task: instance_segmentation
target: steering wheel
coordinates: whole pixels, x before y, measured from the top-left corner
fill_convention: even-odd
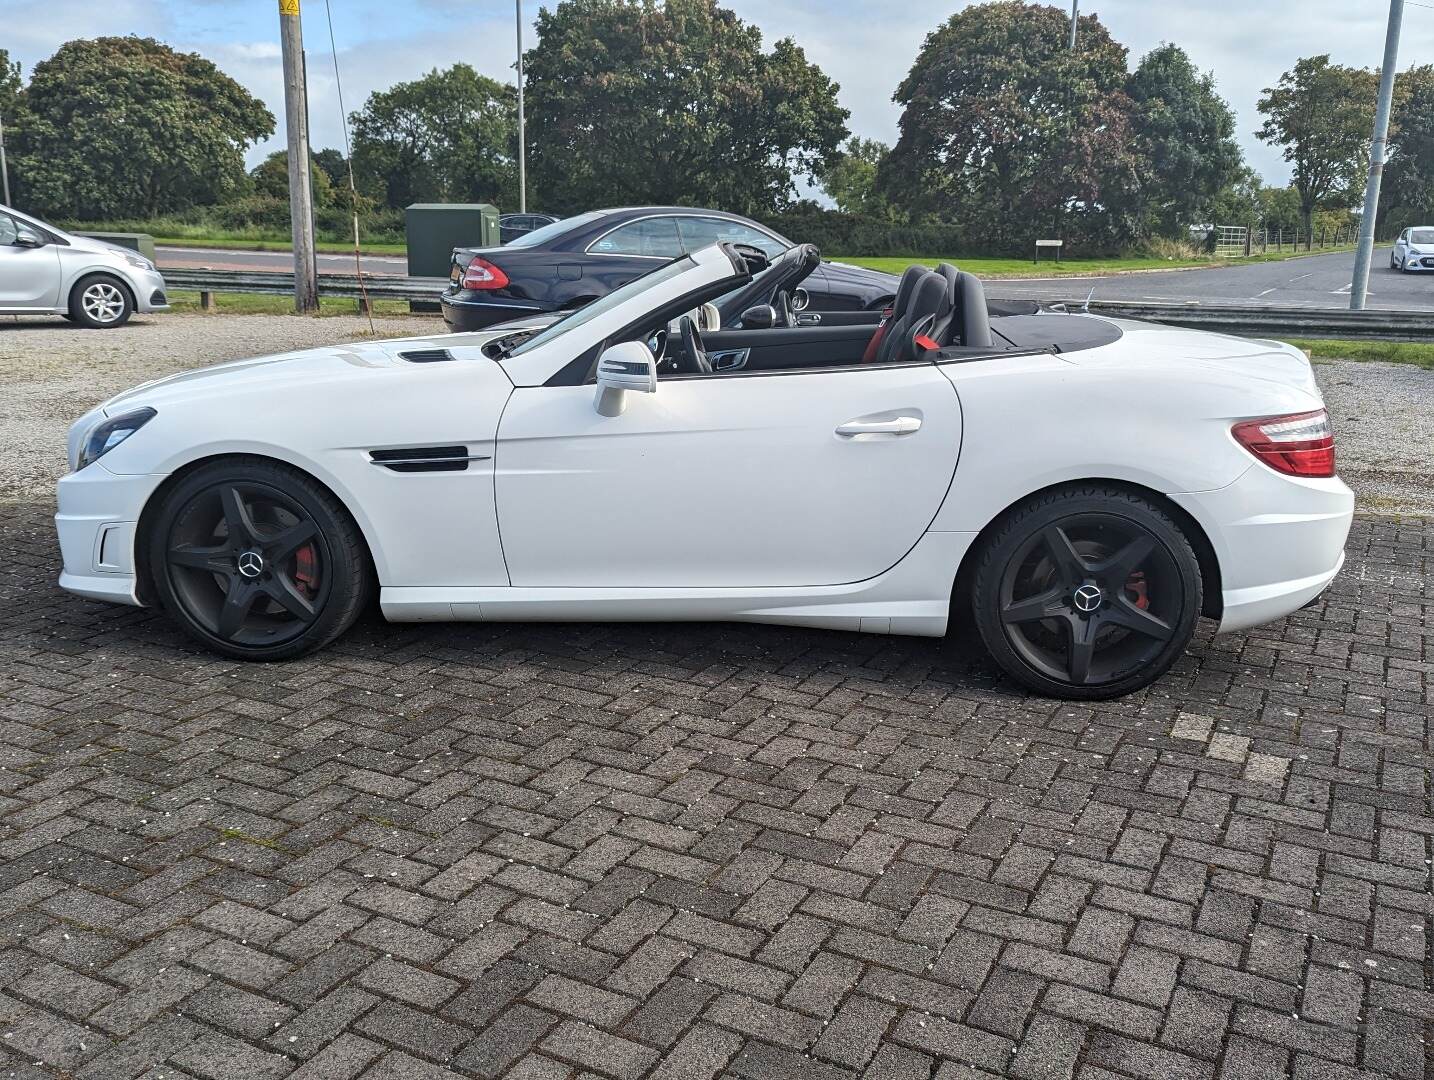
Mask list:
[[[683,316],[680,322],[684,353],[679,370],[685,373],[698,374],[712,373],[714,370],[703,345],[700,333],[693,319],[689,316]]]
[[[784,289],[778,289],[773,299],[773,304],[776,314],[775,325],[787,328],[795,328],[798,324],[794,311],[790,293]]]

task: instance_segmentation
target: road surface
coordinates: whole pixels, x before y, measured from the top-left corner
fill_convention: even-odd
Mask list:
[[[248,271],[292,271],[292,254],[287,251],[250,251],[157,246],[156,261],[161,270],[166,268],[205,269]],[[364,273],[407,275],[407,262],[404,256],[364,256],[362,261]],[[316,259],[320,273],[355,273],[355,262],[352,254],[319,254]]]
[[[1095,299],[1160,302],[1197,302],[1221,305],[1348,308],[1355,253],[1346,251],[1273,262],[1254,263],[1211,269],[1122,274],[1091,278],[1003,280],[987,282],[987,294],[1003,298],[1084,299],[1093,287]],[[1389,269],[1390,249],[1376,249],[1370,280],[1367,307],[1391,309],[1434,309],[1434,272],[1405,274]]]
[[[1094,287],[1096,299],[1137,301],[1343,308],[1348,306],[1354,254],[1347,251],[1280,261],[1195,270],[1116,274],[1100,277],[995,280],[987,283],[988,294],[1000,298],[1081,299]],[[1390,249],[1376,249],[1367,306],[1390,309],[1434,309],[1434,272],[1407,275],[1389,269]],[[291,254],[283,251],[245,251],[160,247],[156,249],[160,267],[282,271],[292,268]],[[406,259],[401,256],[364,256],[364,271],[376,274],[406,274]],[[318,255],[319,272],[354,273],[353,255]]]

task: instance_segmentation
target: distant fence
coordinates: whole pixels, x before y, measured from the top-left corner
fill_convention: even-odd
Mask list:
[[[1297,229],[1251,229],[1240,226],[1216,226],[1212,238],[1214,255],[1224,258],[1235,258],[1291,251],[1314,251],[1351,245],[1357,240],[1358,226],[1345,225],[1332,228],[1323,226],[1308,233]]]

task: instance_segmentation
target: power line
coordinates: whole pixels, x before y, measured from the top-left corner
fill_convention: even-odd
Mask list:
[[[346,108],[344,102],[332,17],[330,0],[325,0],[326,16],[331,49],[344,145],[344,151],[350,191],[356,272],[362,297],[363,309],[368,318],[371,334],[376,334],[371,304],[368,298],[361,264],[359,222],[359,215]]]

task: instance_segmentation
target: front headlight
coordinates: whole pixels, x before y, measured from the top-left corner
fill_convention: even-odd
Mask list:
[[[122,443],[152,419],[157,411],[149,407],[143,407],[129,413],[109,419],[99,424],[86,436],[78,457],[77,470],[83,469]]]
[[[125,254],[125,259],[129,264],[137,268],[149,271],[155,271],[155,266],[151,261],[141,256],[132,254]]]

